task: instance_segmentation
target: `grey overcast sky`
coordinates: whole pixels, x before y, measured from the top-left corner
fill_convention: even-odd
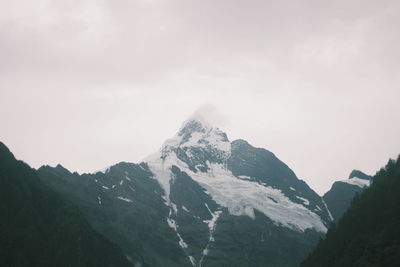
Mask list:
[[[241,138],[273,152],[320,194],[329,189],[334,180],[345,179],[353,168],[372,174],[400,152],[400,1],[383,0],[278,0],[200,0],[96,0],[0,0],[0,139],[20,158],[34,167],[59,164],[79,172],[91,172],[122,161],[137,162],[159,149],[164,140],[174,135],[185,119],[197,109],[205,110],[213,122],[227,133],[231,140]]]

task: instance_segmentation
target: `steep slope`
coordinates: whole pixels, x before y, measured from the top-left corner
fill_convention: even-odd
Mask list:
[[[305,260],[301,266],[305,267],[320,266],[361,266],[365,267],[372,266],[400,266],[400,193],[400,156],[396,161],[390,160],[386,167],[382,169],[373,177],[373,181],[370,187],[366,189],[355,198],[346,212],[340,220],[330,228],[325,239],[320,242],[314,252]]]
[[[337,221],[344,213],[346,211],[355,195],[360,192],[368,186],[372,177],[358,170],[353,170],[350,174],[348,179],[340,181],[335,182],[327,193],[324,194],[323,198],[327,205],[335,221]]]
[[[72,205],[41,182],[33,169],[21,161],[17,161],[5,145],[0,142],[0,214],[2,214],[0,222],[0,266],[132,266],[125,257],[121,250],[93,230],[76,207]]]
[[[158,183],[154,180],[146,164],[135,164],[122,162],[107,169],[104,173],[86,174],[81,175],[69,172],[60,165],[54,168],[47,166],[41,167],[38,172],[42,181],[76,204],[84,214],[95,230],[99,231],[110,240],[118,244],[134,263],[139,263],[143,266],[190,266],[190,262],[178,244],[179,240],[174,231],[168,226],[167,221],[169,210],[165,205],[162,196],[162,191]]]
[[[294,266],[300,262],[315,245],[319,238],[324,235],[331,221],[329,212],[322,199],[302,181],[282,162],[272,153],[264,149],[255,148],[243,140],[230,141],[225,133],[209,124],[201,118],[192,118],[187,121],[173,138],[166,141],[159,151],[144,160],[141,164],[121,163],[111,167],[104,172],[80,175],[68,172],[60,166],[54,168],[46,166],[38,170],[43,181],[78,205],[94,228],[119,245],[133,261],[149,266]]]

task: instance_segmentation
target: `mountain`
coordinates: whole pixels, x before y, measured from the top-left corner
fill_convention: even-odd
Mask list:
[[[40,181],[36,171],[21,161],[17,161],[5,145],[0,142],[0,212],[1,216],[0,225],[0,266],[132,266],[118,247],[93,230],[84,217],[77,208]]]
[[[327,205],[335,221],[337,221],[344,213],[346,211],[355,195],[360,192],[368,186],[372,177],[358,170],[353,170],[350,174],[348,179],[340,181],[335,182],[327,193],[324,194],[323,198]]]
[[[293,171],[273,154],[267,150],[254,147],[244,140],[237,140],[230,142],[226,134],[200,117],[193,117],[186,121],[176,135],[164,143],[160,150],[147,158],[140,164],[122,162],[113,166],[102,172],[81,175],[72,173],[60,166],[55,167],[43,166],[38,171],[41,180],[78,206],[95,229],[120,246],[133,262],[147,266],[295,266],[312,250],[317,242],[325,233],[332,219],[323,199],[319,196],[303,181],[298,179]]]
[[[386,167],[382,169],[373,177],[371,185],[354,198],[350,206],[341,219],[330,228],[324,240],[320,241],[314,252],[302,263],[301,267],[326,266],[341,266],[345,267],[350,266],[364,266],[362,267],[377,266],[381,267],[390,266],[400,266],[400,193],[400,155],[397,160],[390,160]]]

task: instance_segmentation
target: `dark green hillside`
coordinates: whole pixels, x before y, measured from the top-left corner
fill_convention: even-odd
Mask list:
[[[40,181],[35,171],[22,161],[17,161],[5,145],[0,142],[0,248],[0,266],[75,266],[132,266],[119,248],[94,231],[77,208],[65,200]]]
[[[301,265],[302,267],[339,266],[343,267],[350,266],[370,267],[400,266],[400,157],[396,160],[390,160],[386,167],[382,169],[374,176],[372,185],[354,198],[348,210],[339,221],[330,228],[325,239],[320,242],[315,250]]]
[[[361,192],[364,188],[339,181],[334,183],[331,188],[328,192],[324,194],[323,198],[327,205],[331,213],[331,214],[335,221],[341,218],[341,217],[345,212],[351,203],[352,199],[354,198],[356,194]]]

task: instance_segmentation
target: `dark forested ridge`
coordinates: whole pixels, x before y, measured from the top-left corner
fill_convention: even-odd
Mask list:
[[[0,266],[132,266],[118,247],[93,230],[77,208],[64,199],[58,194],[41,182],[37,175],[36,171],[21,161],[17,161],[5,145],[0,141]]]
[[[373,177],[372,185],[354,198],[349,208],[343,216],[337,223],[332,225],[327,234],[325,239],[320,241],[316,249],[301,265],[302,267],[327,266],[361,266],[365,267],[372,266],[382,267],[387,266],[400,266],[400,157],[396,161],[392,160]]]

